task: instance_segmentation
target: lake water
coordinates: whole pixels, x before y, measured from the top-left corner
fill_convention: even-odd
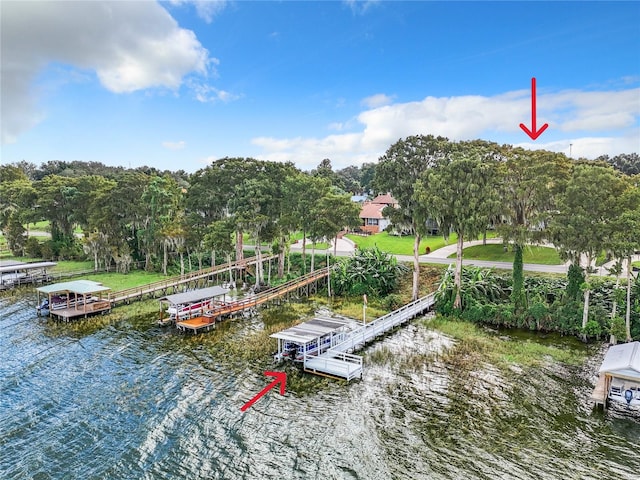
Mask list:
[[[486,365],[460,369],[435,354],[452,341],[416,323],[390,335],[366,351],[364,380],[350,383],[318,379],[282,397],[274,389],[244,413],[239,408],[271,381],[262,372],[273,367],[268,360],[249,365],[219,348],[209,335],[240,337],[263,326],[259,317],[230,324],[225,331],[188,337],[153,325],[153,320],[125,321],[81,333],[71,325],[58,324],[35,316],[35,296],[28,294],[0,300],[0,479],[270,479],[638,479],[640,475],[640,417],[619,406],[605,414],[593,411],[589,398],[602,353],[595,350],[581,368],[552,363],[544,367],[503,372]],[[375,359],[377,350],[394,355],[389,363]],[[411,362],[416,357],[432,359],[426,362]]]

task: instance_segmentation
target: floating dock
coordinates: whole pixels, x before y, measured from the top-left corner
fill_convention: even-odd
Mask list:
[[[375,339],[396,327],[405,323],[431,309],[435,302],[435,294],[432,293],[357,328],[337,332],[319,332],[315,335],[300,336],[295,330],[314,332],[303,324],[270,336],[279,340],[279,350],[275,360],[282,360],[286,358],[287,344],[298,344],[303,353],[302,362],[304,371],[311,373],[350,380],[362,377],[363,361],[362,357],[353,353]],[[308,348],[318,344],[321,348]],[[325,350],[321,347],[326,344]]]

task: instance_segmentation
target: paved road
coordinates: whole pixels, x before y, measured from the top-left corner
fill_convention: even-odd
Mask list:
[[[447,258],[452,254],[456,253],[457,244],[451,244],[436,250],[428,254],[420,255],[419,258],[420,263],[443,264],[447,265],[455,263],[455,258]],[[570,262],[559,265],[548,265],[524,263],[523,270],[531,272],[536,272],[566,274],[569,268]],[[512,262],[485,261],[481,260],[463,259],[463,265],[507,270],[511,270],[513,266]],[[341,256],[350,256],[356,248],[354,242],[347,238],[338,239],[336,255]],[[615,262],[608,262],[597,269],[595,275],[604,276],[610,275],[607,269],[611,267]],[[397,260],[405,262],[413,262],[413,256],[409,255],[396,255]],[[464,248],[482,244],[483,240],[475,240],[464,243]],[[292,251],[302,251],[302,242],[300,241],[290,247]],[[487,243],[496,244],[501,244],[504,242],[499,238],[487,239]],[[326,252],[325,250],[316,250],[316,254],[322,254]],[[633,261],[640,260],[640,255],[633,256]],[[310,243],[308,240],[307,245],[307,251],[310,251]],[[333,253],[333,243],[331,243],[330,252]],[[545,244],[545,246],[554,247],[550,244]],[[626,275],[626,271],[624,271],[622,276]]]
[[[456,253],[456,244],[451,244],[419,257],[420,263],[443,264],[447,265],[455,263],[455,258],[447,258],[452,254]],[[523,264],[524,271],[566,274],[570,263],[568,262],[562,265]],[[512,270],[512,262],[503,262],[463,259],[463,265],[469,265],[479,267]],[[336,255],[341,256],[350,256],[355,250],[355,245],[353,241],[344,237],[337,240]],[[606,276],[610,275],[607,269],[612,267],[615,262],[609,262],[598,268],[595,275]],[[413,256],[409,255],[396,255],[399,261],[408,262],[413,262]],[[475,240],[463,243],[465,248],[471,246],[482,244],[483,240]],[[302,251],[302,242],[299,241],[291,246],[291,251]],[[48,232],[30,231],[30,235],[41,236],[46,236],[50,235]],[[502,244],[502,239],[498,238],[487,239],[487,243],[496,244]],[[333,242],[331,242],[329,249],[330,253],[334,253]],[[327,250],[320,250],[316,249],[316,254],[324,254]],[[640,261],[640,255],[633,256],[633,261]],[[307,251],[310,252],[311,244],[307,239]],[[624,277],[627,271],[623,271]]]

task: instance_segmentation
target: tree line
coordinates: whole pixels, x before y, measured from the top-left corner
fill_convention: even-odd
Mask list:
[[[627,276],[626,337],[630,338],[631,257],[640,247],[640,175],[627,175],[616,169],[605,159],[593,161],[568,159],[564,154],[541,150],[531,151],[481,140],[454,142],[444,137],[418,135],[399,140],[381,157],[376,167],[374,182],[378,189],[390,191],[401,207],[389,212],[394,221],[408,226],[415,232],[413,282],[413,297],[417,299],[419,273],[418,248],[421,236],[426,234],[428,220],[435,220],[444,235],[457,233],[457,251],[453,287],[453,309],[462,309],[462,253],[464,240],[475,239],[489,228],[495,228],[504,240],[513,244],[514,253],[511,299],[516,315],[526,309],[523,267],[523,249],[528,243],[546,241],[553,243],[563,259],[572,263],[571,269],[585,275],[580,286],[583,295],[582,330],[586,329],[589,317],[590,277],[596,257],[604,252],[617,261],[613,273],[619,275],[625,261]]]
[[[183,171],[161,171],[147,166],[133,169],[106,166],[96,162],[47,162],[39,167],[27,162],[0,166],[0,226],[13,253],[56,259],[91,257],[95,265],[127,272],[134,261],[166,273],[171,260],[179,264],[181,273],[185,271],[185,263],[215,261],[216,257],[242,259],[244,235],[249,233],[259,256],[263,245],[278,255],[278,276],[284,275],[285,259],[294,232],[301,232],[304,244],[334,238],[344,229],[360,225],[359,206],[349,200],[352,193],[392,193],[400,207],[385,210],[395,226],[414,233],[413,298],[418,296],[420,239],[435,222],[443,234],[457,233],[454,308],[461,308],[462,244],[493,227],[515,251],[511,300],[517,312],[526,308],[522,255],[526,244],[545,240],[553,243],[564,259],[572,261],[572,269],[583,273],[583,329],[588,323],[591,264],[604,251],[618,262],[614,273],[622,272],[622,266],[640,246],[640,198],[637,154],[573,160],[562,154],[543,150],[531,151],[481,140],[455,142],[443,137],[417,135],[398,140],[375,162],[334,171],[328,158],[321,161],[316,169],[304,173],[291,164],[244,158],[223,158],[190,175]],[[52,240],[42,243],[26,235],[25,225],[42,220],[48,220]],[[630,268],[626,268],[628,289],[631,285]],[[262,280],[262,272],[257,271],[256,282]]]
[[[313,172],[302,172],[292,164],[256,160],[251,158],[223,158],[189,176],[183,172],[163,172],[148,168],[128,169],[81,162],[50,162],[39,169],[23,162],[0,167],[0,226],[13,253],[56,259],[77,258],[87,254],[96,266],[127,273],[133,262],[142,262],[145,269],[157,269],[166,273],[171,259],[179,260],[181,274],[185,271],[185,262],[197,261],[199,269],[207,258],[213,262],[217,257],[243,259],[243,235],[249,233],[259,256],[263,245],[270,245],[273,252],[279,255],[279,275],[284,273],[284,257],[294,232],[302,231],[303,239],[315,242],[336,237],[343,228],[359,225],[359,206],[351,201],[351,195],[332,183],[330,162],[324,162]],[[48,221],[52,240],[42,243],[28,237],[25,226],[43,220]]]

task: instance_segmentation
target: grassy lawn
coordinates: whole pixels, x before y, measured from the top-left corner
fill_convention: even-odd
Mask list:
[[[91,261],[80,261],[64,260],[66,261],[61,261],[54,267],[51,270],[52,273],[64,273],[78,271],[92,270],[94,267],[94,263]]]
[[[511,250],[504,252],[502,244],[489,244],[487,245],[480,245],[469,247],[464,249],[464,258],[477,260],[513,262],[514,258],[514,254]],[[525,263],[551,265],[559,265],[563,263],[555,249],[547,247],[533,246],[528,246],[524,249],[523,256]],[[456,254],[452,254],[448,258],[455,258]]]
[[[37,231],[50,232],[50,222],[45,220],[40,222],[29,223],[28,225],[24,225],[26,230],[28,228],[29,231]],[[77,234],[82,233],[82,228],[78,226],[74,226],[73,232]]]
[[[368,236],[362,236],[349,234],[345,236],[353,241],[360,248],[372,248],[377,246],[380,250],[388,253],[402,255],[413,255],[414,236],[394,236],[390,235],[386,232],[381,233]],[[419,248],[420,254],[424,254],[427,246],[433,251],[446,245],[456,243],[457,237],[454,233],[449,238],[447,243],[442,236],[429,236],[422,239]]]
[[[82,277],[83,279],[87,279],[102,283],[106,286],[110,287],[113,291],[117,291],[151,283],[168,278],[161,274],[163,273],[142,271],[136,270],[126,274],[112,272],[104,273],[90,274]]]
[[[30,231],[32,230],[39,231],[49,231],[50,227],[50,225],[49,221],[38,221],[40,222],[36,222],[25,225],[25,229],[27,226]]]

